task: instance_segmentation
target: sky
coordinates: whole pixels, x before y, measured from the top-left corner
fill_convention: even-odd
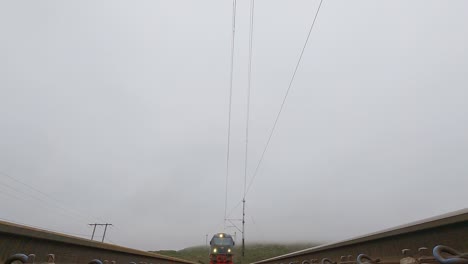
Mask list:
[[[107,242],[144,250],[176,249],[205,244],[206,236],[223,231],[241,236],[237,230],[224,224],[227,144],[232,28],[232,0],[127,1],[2,1],[0,9],[0,219],[89,238],[92,232],[91,223],[111,223],[106,236]],[[345,239],[465,208],[468,204],[468,30],[468,0],[353,1],[324,0],[276,128],[257,174],[253,177],[319,4],[319,0],[255,0],[247,168],[247,179],[253,183],[246,196],[246,241],[291,242],[328,242]],[[237,0],[227,209],[229,219],[240,219],[242,212],[240,202],[243,198],[248,76],[250,1]],[[101,239],[103,229],[98,227],[95,239]]]

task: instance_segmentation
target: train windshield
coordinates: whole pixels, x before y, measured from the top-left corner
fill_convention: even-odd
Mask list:
[[[226,246],[234,245],[233,244],[233,239],[229,237],[227,238],[214,237],[213,240],[213,245]]]

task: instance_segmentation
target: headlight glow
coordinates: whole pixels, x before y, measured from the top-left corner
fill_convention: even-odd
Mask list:
[[[230,247],[228,250],[228,253],[232,252],[231,251]]]
[[[219,234],[219,237],[222,238],[223,236],[223,234]]]
[[[217,252],[217,248],[214,248],[213,251],[215,254]]]

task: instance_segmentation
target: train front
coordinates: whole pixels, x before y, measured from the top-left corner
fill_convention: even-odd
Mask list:
[[[235,243],[231,235],[224,233],[219,233],[214,235],[210,242],[210,264],[233,264],[233,252]]]

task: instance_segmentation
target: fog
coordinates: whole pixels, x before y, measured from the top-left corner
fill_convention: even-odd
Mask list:
[[[91,223],[112,223],[106,234],[106,242],[145,250],[174,249],[205,244],[205,235],[223,231],[240,234],[234,227],[224,228],[227,132],[231,49],[232,1],[0,1],[0,219],[88,238],[92,232]],[[246,241],[294,242],[333,241],[357,236],[467,207],[468,155],[468,1],[419,0],[415,1],[325,1],[322,6],[280,118],[258,172],[246,197]],[[300,54],[319,1],[255,0],[247,179],[252,179]],[[246,123],[250,1],[238,0],[237,5],[227,217],[241,218],[244,180],[245,127]],[[98,227],[95,239],[100,241],[103,229]]]

